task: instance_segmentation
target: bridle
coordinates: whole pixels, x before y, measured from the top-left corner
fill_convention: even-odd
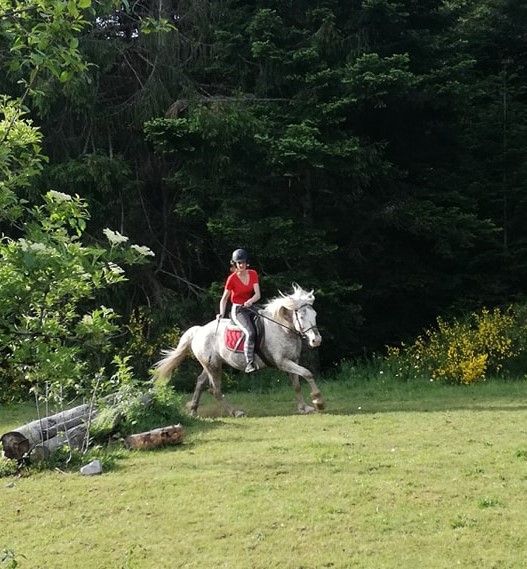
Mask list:
[[[302,338],[306,338],[308,332],[314,329],[318,332],[318,329],[316,325],[311,326],[306,329],[303,328],[298,312],[306,307],[311,307],[311,304],[306,303],[293,310],[293,318],[296,326],[299,330],[290,327],[266,315],[263,311],[259,312],[253,309],[252,310],[255,314],[272,322],[279,325]]]
[[[310,303],[305,303],[298,308],[293,311],[293,316],[296,320],[296,324],[300,331],[295,330],[295,332],[303,338],[306,338],[308,332],[314,329],[318,332],[317,326],[315,325],[311,326],[307,329],[303,329],[298,313],[298,311],[306,307],[311,307]]]

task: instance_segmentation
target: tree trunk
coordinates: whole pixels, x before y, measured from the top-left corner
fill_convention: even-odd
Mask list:
[[[181,424],[164,427],[141,433],[128,436],[125,440],[126,447],[130,449],[150,449],[168,445],[182,444],[184,439],[184,433]]]
[[[66,411],[30,422],[4,434],[0,438],[0,442],[3,448],[5,456],[10,459],[20,460],[28,456],[32,459],[40,459],[45,458],[54,451],[63,446],[67,445],[71,448],[81,449],[85,439],[87,430],[97,416],[98,409],[88,404],[83,404]],[[114,431],[121,418],[116,407],[111,408],[117,410],[112,418],[112,424],[109,428]],[[146,407],[152,402],[152,396],[148,393],[141,396],[141,403]],[[116,393],[103,398],[103,403],[111,405],[116,401]],[[178,444],[171,441],[169,435],[156,435],[164,436],[168,442],[163,441],[159,444]]]
[[[0,440],[7,458],[19,460],[37,448],[47,447],[51,451],[65,444],[69,443],[71,447],[81,447],[90,413],[90,405],[84,404],[63,412],[33,421],[14,430],[3,434]],[[38,451],[37,455],[43,456],[46,451]]]
[[[86,424],[82,423],[71,428],[66,432],[60,432],[55,436],[42,443],[37,444],[31,451],[31,460],[34,461],[45,459],[49,457],[52,453],[63,446],[67,445],[71,448],[80,449],[82,446],[86,436]]]

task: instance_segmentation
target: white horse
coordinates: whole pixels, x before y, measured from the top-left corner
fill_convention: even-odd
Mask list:
[[[266,367],[273,367],[288,373],[291,379],[296,397],[298,412],[309,413],[324,409],[325,403],[310,371],[298,363],[302,346],[302,338],[306,339],[310,347],[314,348],[320,346],[322,340],[316,324],[316,312],[313,305],[315,299],[313,291],[307,292],[294,283],[292,295],[281,294],[267,303],[259,313],[263,321],[264,333],[264,343],[257,352],[255,359],[259,369]],[[155,365],[157,379],[169,379],[172,373],[191,352],[204,369],[198,377],[192,400],[186,405],[192,415],[197,413],[200,397],[203,390],[210,385],[212,393],[216,399],[224,404],[230,415],[238,417],[246,414],[232,407],[225,398],[221,390],[222,365],[225,363],[238,370],[244,370],[246,363],[243,352],[235,351],[226,347],[225,330],[230,324],[229,319],[215,320],[203,326],[193,326],[183,334],[178,345],[175,349],[163,351],[164,358]],[[303,377],[309,383],[314,407],[307,404],[302,396],[299,377]]]

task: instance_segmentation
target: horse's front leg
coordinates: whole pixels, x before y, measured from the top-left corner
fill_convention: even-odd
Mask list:
[[[292,375],[302,376],[308,383],[310,385],[312,402],[317,410],[321,410],[325,409],[325,402],[311,372],[306,368],[291,360],[286,360],[277,367],[282,370],[290,374],[293,382],[293,386],[295,389],[295,393],[297,393],[294,378],[293,380]],[[297,395],[297,401],[298,399],[298,393]]]
[[[295,394],[297,402],[297,408],[298,412],[303,414],[307,414],[315,412],[315,408],[307,404],[302,394],[299,375],[291,373],[290,372],[289,376],[291,380]]]

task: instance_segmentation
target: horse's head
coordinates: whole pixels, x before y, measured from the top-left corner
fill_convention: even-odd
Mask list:
[[[317,327],[316,320],[317,313],[312,306],[315,300],[314,291],[305,291],[297,284],[293,282],[293,294],[289,297],[293,302],[293,321],[296,331],[303,337],[307,339],[309,346],[313,348],[317,347],[321,344],[322,339]]]
[[[294,282],[292,294],[285,294],[280,291],[280,296],[273,299],[266,306],[266,310],[280,323],[286,328],[292,324],[296,333],[306,339],[312,348],[318,347],[322,341],[316,322],[316,312],[312,305],[313,305],[315,298],[313,291],[306,291]]]
[[[322,339],[317,327],[316,320],[317,313],[310,303],[306,302],[306,303],[293,310],[293,322],[295,329],[298,333],[298,334],[307,339],[310,347],[314,348],[320,346]]]

